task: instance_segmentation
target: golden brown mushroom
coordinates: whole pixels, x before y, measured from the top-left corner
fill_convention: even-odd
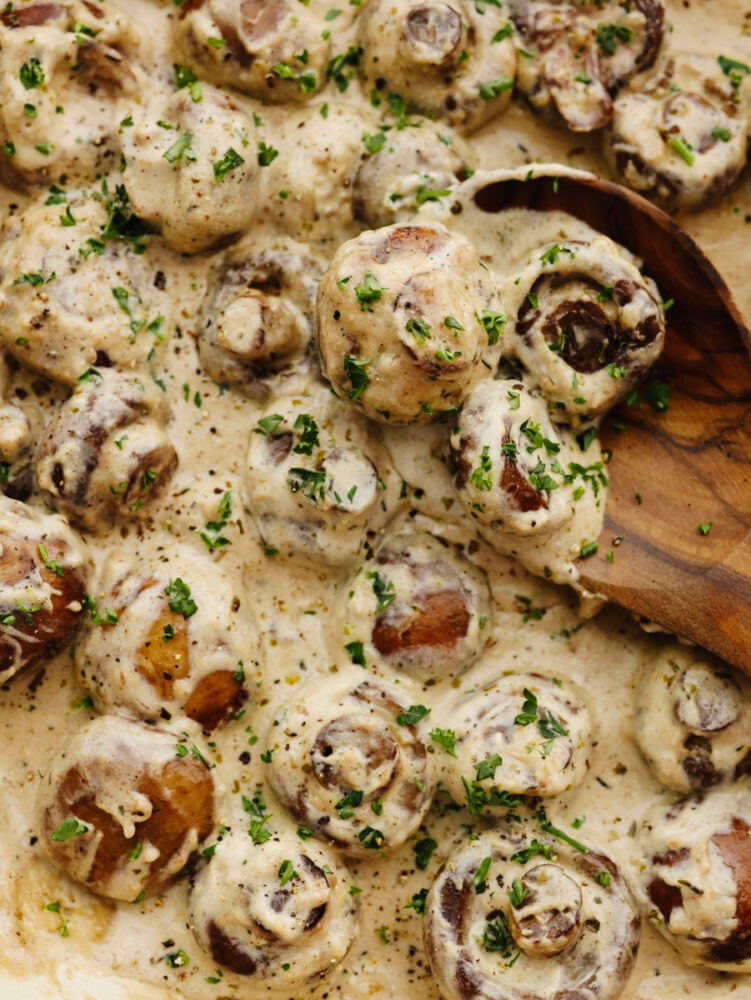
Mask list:
[[[214,826],[214,785],[209,764],[170,734],[122,718],[106,716],[90,722],[66,742],[45,773],[37,797],[36,814],[42,849],[58,868],[99,895],[130,901],[159,891],[172,882],[191,860]]]

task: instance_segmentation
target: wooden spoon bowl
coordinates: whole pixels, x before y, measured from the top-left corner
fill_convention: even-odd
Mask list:
[[[607,416],[601,434],[602,446],[613,450],[608,467],[610,489],[598,554],[580,564],[583,586],[695,642],[751,674],[751,336],[724,280],[691,238],[666,214],[644,198],[610,181],[552,165],[535,166],[533,175],[494,179],[474,190],[473,207],[488,214],[518,207],[568,212],[626,247],[643,260],[645,272],[655,279],[665,300],[675,300],[667,315],[666,349],[654,374],[671,388],[669,409],[660,413],[643,403],[636,407],[622,406]],[[712,524],[705,535],[698,526]]]

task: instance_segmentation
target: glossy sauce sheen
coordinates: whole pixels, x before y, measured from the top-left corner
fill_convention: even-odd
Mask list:
[[[174,411],[168,434],[180,457],[177,473],[142,531],[133,525],[90,540],[91,560],[100,567],[107,553],[124,550],[138,562],[167,557],[177,541],[193,550],[196,577],[208,559],[214,560],[258,628],[264,666],[257,671],[250,656],[245,669],[251,696],[245,716],[217,732],[210,747],[195,724],[188,730],[211,762],[221,791],[218,821],[240,831],[248,824],[240,800],[265,782],[261,752],[274,744],[265,732],[278,707],[304,678],[320,675],[322,698],[331,664],[325,652],[328,617],[346,581],[341,571],[290,569],[267,557],[241,502],[248,436],[262,409],[232,390],[225,394],[199,369],[192,331],[207,284],[207,259],[181,259],[154,243],[144,257],[147,271],[164,271],[167,286],[158,303],[172,336],[159,369]],[[0,719],[3,759],[0,805],[0,972],[4,998],[208,998],[253,995],[250,982],[238,989],[205,981],[216,976],[214,963],[201,951],[188,925],[187,888],[184,880],[146,902],[112,904],[59,875],[40,855],[31,818],[39,781],[61,741],[93,716],[83,706],[69,651],[39,670],[24,673],[0,691]],[[632,733],[638,671],[673,643],[669,638],[646,634],[614,607],[585,622],[571,591],[544,582],[482,544],[471,558],[489,574],[494,606],[494,633],[488,649],[468,674],[409,692],[432,709],[504,671],[544,669],[587,692],[597,740],[583,784],[546,807],[562,827],[586,816],[577,834],[585,843],[589,832],[634,879],[641,863],[633,833],[647,807],[667,798],[637,750]],[[404,906],[416,892],[431,885],[441,863],[467,836],[468,814],[440,810],[447,797],[441,795],[415,837],[388,858],[349,861],[353,884],[360,889],[361,929],[340,966],[324,980],[297,991],[295,997],[439,1000],[422,947],[422,917]],[[545,161],[604,171],[596,138],[554,130],[517,104],[470,139],[485,169]],[[645,921],[640,952],[623,1000],[751,999],[749,979],[689,967]],[[751,183],[747,168],[739,186],[717,207],[680,219],[722,272],[746,314],[751,317],[751,285],[747,281],[751,219]],[[262,180],[261,205],[278,205],[278,189],[290,189],[283,226],[290,231],[306,216],[294,199],[299,181],[328,184],[327,163],[315,165],[299,154],[300,122],[319,130],[319,98],[302,107],[264,108],[261,136],[281,151]],[[751,62],[751,8],[734,0],[667,2],[667,45]],[[140,25],[157,89],[171,74],[172,54],[163,47],[172,4],[118,0]],[[360,144],[360,124],[348,120],[349,109],[367,108],[355,81],[341,98],[330,85],[325,94],[332,107],[328,123],[334,142]],[[327,201],[330,215],[314,228],[306,251],[325,264],[337,245],[356,231],[338,224],[339,192],[333,188]],[[23,371],[14,380],[30,392],[23,406],[36,436],[64,394]],[[210,555],[198,537],[228,489],[233,490],[233,515],[225,531],[232,544]],[[536,219],[509,219],[509,244],[523,231],[531,249],[543,242]],[[346,50],[354,8],[330,22],[333,52]],[[413,843],[429,835],[439,844],[425,871],[415,868]],[[428,495],[441,492],[432,464],[415,461],[415,479]],[[277,208],[266,207],[253,237],[274,241]],[[266,788],[274,831],[295,828]],[[407,452],[429,446],[431,430],[420,428],[398,446]],[[181,948],[190,958],[186,968],[169,968],[164,957]],[[410,519],[415,529],[432,527],[429,511]],[[451,538],[470,540],[472,527],[448,530]],[[4,192],[4,205],[24,205],[21,194]],[[481,250],[487,234],[462,230]],[[337,8],[333,0],[311,1],[322,10]],[[386,647],[394,639],[385,629],[380,639]],[[249,746],[248,724],[260,738]],[[476,829],[493,822],[474,818]],[[57,900],[60,914],[45,908]],[[66,919],[68,936],[58,933]]]

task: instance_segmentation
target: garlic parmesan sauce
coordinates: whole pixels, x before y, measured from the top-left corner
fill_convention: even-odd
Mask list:
[[[219,823],[242,835],[248,821],[240,799],[263,786],[273,831],[295,830],[266,784],[261,754],[274,746],[273,718],[280,704],[310,677],[324,700],[331,675],[349,670],[356,681],[365,674],[330,653],[330,617],[349,574],[338,568],[303,569],[266,555],[244,501],[248,442],[263,407],[233,390],[223,391],[199,368],[194,333],[207,285],[210,258],[180,256],[154,241],[138,266],[165,276],[158,304],[170,337],[156,368],[174,411],[168,431],[180,461],[169,489],[142,520],[87,538],[94,596],[98,571],[109,557],[158,566],[200,589],[202,569],[211,560],[257,630],[258,648],[251,648],[244,664],[250,696],[245,713],[207,739],[195,723],[164,722],[177,737],[186,732],[216,769]],[[0,690],[0,737],[3,749],[0,803],[0,974],[4,998],[117,998],[139,1000],[178,997],[205,999],[264,995],[264,986],[219,972],[191,933],[185,879],[144,902],[116,903],[96,897],[52,868],[42,855],[33,823],[33,801],[61,742],[94,716],[82,694],[70,649],[48,664],[18,676]],[[636,882],[640,863],[635,832],[646,809],[672,796],[651,776],[634,740],[634,704],[639,672],[675,643],[670,637],[644,633],[625,613],[612,606],[585,620],[575,592],[533,576],[511,557],[495,553],[440,498],[454,495],[445,467],[431,456],[437,433],[432,425],[394,435],[391,457],[408,486],[407,503],[394,502],[389,534],[402,522],[408,530],[433,530],[466,545],[472,561],[489,575],[494,607],[491,642],[468,672],[429,684],[403,677],[407,697],[434,710],[505,671],[541,669],[585,691],[596,730],[588,777],[576,789],[545,804],[557,824],[604,847]],[[295,992],[295,997],[391,1000],[439,1000],[422,948],[422,916],[405,906],[419,890],[429,887],[442,861],[473,832],[494,823],[448,807],[448,795],[439,794],[416,836],[390,855],[348,861],[361,911],[360,930],[344,959],[327,977]],[[279,149],[278,159],[262,172],[259,220],[243,238],[244,244],[272,243],[279,233],[301,238],[322,269],[338,244],[358,232],[344,208],[347,200],[322,142],[320,107],[331,96],[326,135],[337,149],[360,144],[361,122],[373,112],[355,80],[344,95],[329,92],[300,106],[264,107],[259,136]],[[553,129],[516,104],[470,139],[483,170],[555,161],[568,167],[604,171],[597,138]],[[689,967],[645,919],[640,952],[623,1000],[751,999],[750,978]],[[751,223],[751,178],[747,169],[738,186],[716,207],[679,219],[722,272],[745,314],[751,317],[751,285],[747,280]],[[751,61],[751,6],[738,0],[668,0],[666,46]],[[528,251],[564,234],[575,238],[584,228],[573,220],[514,211],[488,228],[461,219],[461,230],[500,271],[518,265]],[[156,91],[175,60],[167,46],[166,19],[175,15],[171,1],[117,0],[142,32]],[[22,407],[36,436],[64,396],[64,390],[23,369],[12,376],[11,400]],[[229,489],[233,508],[223,532],[231,544],[209,552],[200,537]],[[354,6],[328,23],[337,53],[351,43]],[[424,871],[415,865],[414,843],[430,836],[438,845]],[[296,377],[283,387],[292,408],[304,409],[305,378]],[[3,214],[22,211],[25,196],[4,190]],[[315,187],[322,211],[312,216],[308,193]],[[166,956],[182,951],[189,961],[172,968]],[[334,0],[311,0],[320,10],[339,9]]]

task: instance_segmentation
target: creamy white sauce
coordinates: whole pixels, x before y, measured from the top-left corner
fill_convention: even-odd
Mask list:
[[[207,258],[184,259],[154,244],[140,261],[147,272],[163,270],[168,281],[159,306],[172,337],[157,365],[174,409],[169,433],[181,460],[166,496],[150,508],[150,518],[90,540],[92,569],[123,546],[136,561],[169,560],[172,541],[192,547],[196,579],[208,560],[217,564],[257,623],[264,673],[242,718],[216,733],[210,746],[193,724],[174,723],[176,734],[186,729],[216,767],[218,782],[225,787],[217,819],[241,832],[248,822],[240,801],[264,781],[265,731],[276,710],[306,677],[325,681],[334,664],[327,643],[328,616],[347,581],[344,570],[292,568],[265,556],[254,526],[242,506],[248,435],[264,408],[232,391],[224,393],[199,370],[193,334],[207,282]],[[19,677],[0,692],[0,722],[4,760],[0,806],[0,927],[4,944],[0,961],[4,995],[11,998],[211,998],[255,995],[253,984],[207,983],[217,973],[190,931],[185,881],[140,904],[116,904],[98,898],[54,870],[39,852],[32,817],[37,788],[56,749],[89,718],[68,651],[46,666],[41,684],[38,670]],[[572,592],[529,575],[519,564],[480,544],[471,559],[488,573],[494,603],[491,645],[468,673],[416,690],[416,698],[437,712],[457,695],[510,670],[544,668],[586,691],[595,728],[589,771],[582,783],[547,809],[568,830],[574,819],[585,817],[577,836],[593,835],[630,874],[642,863],[633,830],[647,808],[667,797],[650,773],[633,740],[634,705],[639,672],[673,644],[671,639],[645,634],[618,609],[608,608],[592,621],[581,621]],[[388,858],[349,862],[353,883],[360,888],[361,930],[340,965],[323,982],[297,990],[294,996],[436,1000],[439,995],[423,954],[421,917],[404,907],[414,893],[429,886],[443,860],[467,837],[468,814],[440,814],[445,795],[427,815],[417,837],[432,836],[439,845],[425,872],[414,869],[413,839]],[[337,183],[317,191],[325,210],[315,217],[309,206],[311,188],[330,181],[325,151],[319,151],[314,172],[296,120],[318,122],[319,98],[302,111],[263,107],[260,136],[280,149],[279,157],[264,175],[264,209],[257,233],[273,239],[278,232],[304,233],[323,267],[333,246],[358,231]],[[550,128],[515,104],[470,141],[485,168],[551,160],[597,170],[603,166],[596,139]],[[751,998],[751,985],[745,978],[688,967],[662,937],[645,922],[638,960],[624,1000]],[[751,181],[748,171],[719,207],[680,220],[722,271],[747,315],[751,315],[751,287],[746,280],[751,213]],[[668,4],[668,45],[751,61],[751,17],[740,0]],[[395,462],[409,463],[432,505],[408,519],[415,529],[441,525],[446,536],[465,541],[474,534],[435,497],[454,496],[423,456],[435,432],[428,427],[409,430],[393,447]],[[119,4],[137,19],[152,54],[154,79],[167,79],[172,58],[166,47],[165,17],[172,16],[172,5],[124,0]],[[66,393],[23,370],[12,381],[29,394],[19,402],[37,439],[44,421]],[[233,515],[225,531],[232,544],[210,555],[198,537],[227,489],[234,491]],[[359,101],[355,81],[343,99],[348,115],[373,116],[366,100]],[[348,14],[330,24],[336,52],[349,44]],[[294,826],[272,799],[270,829],[293,834]],[[511,219],[510,254],[521,261],[529,247]],[[496,236],[489,228],[471,234],[482,254]],[[169,969],[165,955],[184,949],[191,964]],[[24,196],[5,191],[3,206],[24,204]],[[346,141],[359,141],[359,132],[349,124]],[[249,747],[249,724],[261,739]],[[275,194],[289,186],[289,202]],[[475,819],[477,829],[493,823]]]

